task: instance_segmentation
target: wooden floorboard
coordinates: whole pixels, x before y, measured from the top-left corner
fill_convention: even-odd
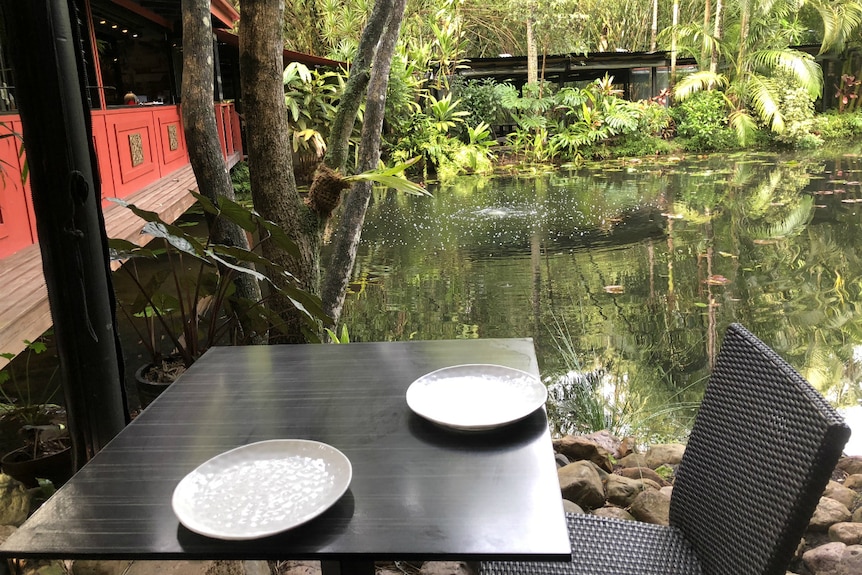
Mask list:
[[[25,349],[24,339],[34,340],[53,326],[42,266],[41,253],[38,245],[33,245],[0,260],[0,353],[18,354]],[[164,220],[172,222],[181,216],[195,201],[189,190],[197,190],[197,185],[191,166],[187,165],[125,199],[141,208],[159,213]],[[111,203],[104,209],[105,223],[108,237],[126,239],[140,245],[146,244],[151,238],[140,233],[145,222],[124,207]],[[233,155],[227,163],[231,167],[239,161],[239,155]],[[9,361],[0,357],[0,369]],[[116,269],[121,264],[112,262],[112,268]]]

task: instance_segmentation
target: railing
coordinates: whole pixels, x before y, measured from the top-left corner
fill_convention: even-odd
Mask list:
[[[187,165],[189,161],[179,106],[167,105],[145,105],[92,111],[93,135],[103,200],[112,197],[124,198]],[[2,174],[0,181],[0,259],[37,242],[35,220],[29,190],[29,184],[21,181],[25,159],[25,155],[19,155],[21,127],[20,117],[16,115],[0,116],[0,167]],[[239,118],[232,103],[216,103],[215,108],[220,144],[225,158],[234,162],[242,153]]]

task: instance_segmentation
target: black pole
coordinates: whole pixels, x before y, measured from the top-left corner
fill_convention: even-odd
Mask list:
[[[85,81],[85,71],[77,15],[72,0],[0,0],[13,65],[16,97],[20,110],[36,223],[63,382],[69,428],[73,442],[76,470],[119,432],[127,421],[107,246],[101,206]]]

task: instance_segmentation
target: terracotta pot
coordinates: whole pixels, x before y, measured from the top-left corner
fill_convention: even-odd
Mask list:
[[[22,447],[7,453],[0,460],[0,465],[4,473],[16,479],[28,487],[38,487],[37,478],[49,479],[57,486],[62,485],[73,475],[72,454],[71,447],[41,457],[31,458],[31,447]]]

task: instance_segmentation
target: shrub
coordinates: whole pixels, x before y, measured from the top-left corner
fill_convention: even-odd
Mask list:
[[[237,197],[246,198],[250,197],[251,191],[248,164],[244,161],[235,165],[232,169],[230,174],[234,192]]]
[[[687,151],[701,152],[725,150],[734,147],[737,143],[736,136],[728,125],[728,110],[722,93],[714,90],[710,90],[696,93],[676,106],[672,107],[671,113],[677,125],[677,134],[682,139],[681,144]]]
[[[461,100],[461,109],[468,113],[465,118],[465,124],[475,126],[484,123],[493,127],[502,124],[512,123],[508,110],[504,103],[507,96],[514,88],[506,84],[499,84],[492,79],[472,80],[463,80],[456,78],[452,84],[452,91],[455,98]]]
[[[814,114],[815,116],[814,102],[808,91],[803,87],[794,82],[793,76],[786,72],[778,72],[776,78],[784,87],[780,92],[779,104],[784,120],[785,127],[781,133],[772,133],[775,141],[780,144],[797,148],[804,149],[819,147],[823,142],[819,137],[812,133]]]
[[[858,139],[862,134],[862,112],[857,112],[852,114],[844,113],[833,113],[817,115],[813,120],[811,130],[822,138],[825,142],[843,144],[852,139]]]

